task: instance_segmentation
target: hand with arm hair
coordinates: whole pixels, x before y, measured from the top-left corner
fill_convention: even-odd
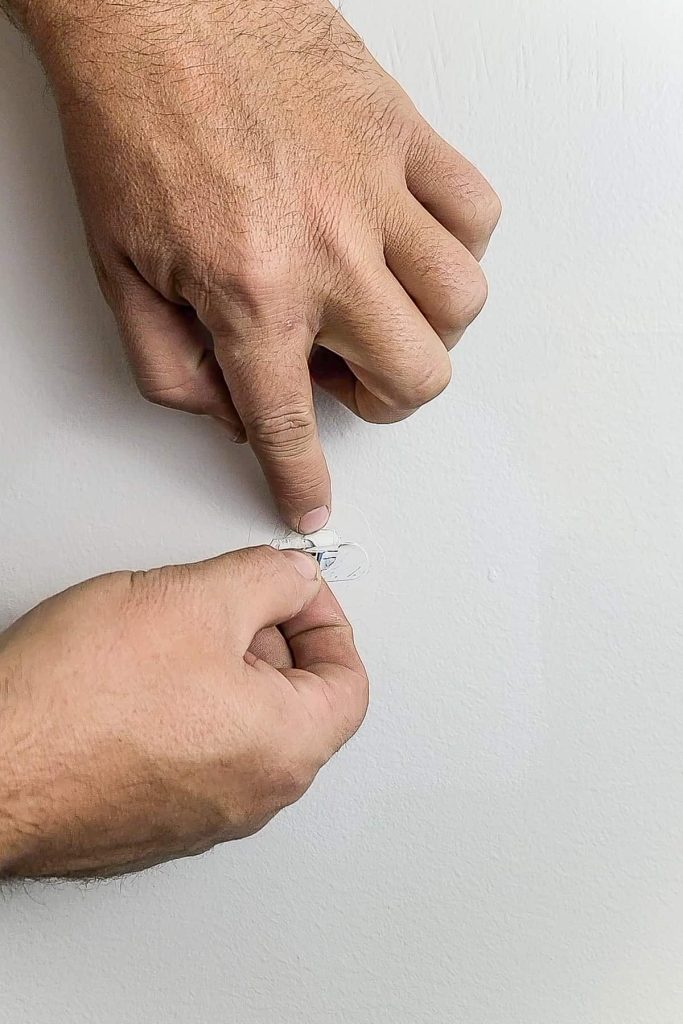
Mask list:
[[[201,853],[216,844],[251,835],[308,789],[320,768],[361,725],[367,706],[367,680],[348,622],[318,572],[316,561],[306,554],[256,547],[190,566],[172,566],[146,573],[118,573],[91,580],[45,602],[0,636],[0,879],[105,876],[139,869],[169,859]]]
[[[397,83],[379,65],[329,0],[9,0],[8,10],[30,38],[44,66],[58,103],[66,150],[98,279],[115,315],[142,393],[152,402],[217,418],[234,440],[252,443],[285,521],[307,534],[325,526],[332,500],[330,478],[317,432],[311,385],[313,379],[363,419],[382,424],[403,418],[440,393],[450,381],[450,350],[485,303],[488,286],[479,264],[499,215],[500,203],[482,174],[432,130]]]

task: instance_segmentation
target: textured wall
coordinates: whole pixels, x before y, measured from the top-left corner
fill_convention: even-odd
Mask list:
[[[683,796],[683,516],[682,88],[683,10],[679,0],[371,0],[347,0],[345,11],[442,132],[486,171],[505,199],[506,215],[487,263],[493,289],[490,306],[455,354],[455,381],[446,395],[406,425],[373,430],[323,405],[324,431],[339,500],[361,506],[386,556],[382,570],[342,591],[375,684],[367,726],[301,803],[254,840],[130,880],[89,889],[41,887],[8,895],[0,905],[0,1020],[9,1024],[343,1024],[679,1024],[683,1016],[682,800]],[[230,449],[212,426],[146,406],[135,396],[88,264],[61,154],[53,109],[33,60],[9,29],[0,32],[0,622],[8,620],[49,592],[102,569],[200,557],[243,543],[268,506],[249,453]]]

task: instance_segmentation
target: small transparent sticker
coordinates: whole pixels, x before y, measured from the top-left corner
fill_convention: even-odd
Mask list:
[[[336,532],[329,528],[310,535],[302,535],[295,532],[286,532],[272,541],[272,546],[280,550],[300,550],[309,554],[316,559],[320,567],[323,578],[330,583],[347,582],[355,580],[367,574],[369,567],[369,558],[365,549],[359,544],[344,541]]]

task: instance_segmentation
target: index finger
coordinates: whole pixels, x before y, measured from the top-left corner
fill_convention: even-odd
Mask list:
[[[241,350],[217,345],[217,354],[250,443],[259,461],[284,519],[302,533],[312,533],[324,527],[330,515],[331,497],[330,478],[318,434],[307,354],[310,338],[289,339],[286,347],[275,337],[263,337]]]
[[[368,707],[369,687],[366,671],[356,648],[352,628],[334,595],[327,585],[323,584],[317,596],[300,614],[280,627],[291,650],[295,668],[283,671],[305,703],[317,726],[321,760],[327,761],[345,743],[353,736],[363,722]]]

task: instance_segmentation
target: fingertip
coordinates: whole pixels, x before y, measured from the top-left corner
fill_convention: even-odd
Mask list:
[[[304,535],[314,533],[324,528],[328,523],[330,516],[330,507],[327,505],[321,505],[303,514],[299,519],[296,525],[298,532]]]
[[[325,456],[318,441],[309,459],[299,464],[291,463],[288,468],[288,477],[271,483],[271,489],[279,509],[283,521],[295,531],[304,535],[314,533],[326,527],[331,515],[331,479]]]
[[[309,583],[316,582],[319,586],[321,582],[320,570],[317,560],[311,555],[298,550],[286,550],[281,553],[300,575]]]

